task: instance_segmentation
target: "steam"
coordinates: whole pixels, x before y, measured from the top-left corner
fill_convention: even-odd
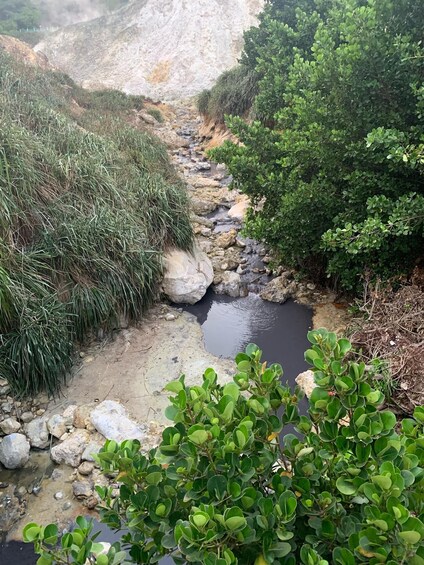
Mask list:
[[[100,0],[32,0],[40,7],[42,14],[42,27],[60,27],[96,18],[108,12],[105,2]]]

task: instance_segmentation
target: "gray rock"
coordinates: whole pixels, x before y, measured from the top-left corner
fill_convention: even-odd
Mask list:
[[[142,111],[137,115],[144,121],[144,122],[150,125],[153,125],[157,123],[156,119],[152,116],[146,112]]]
[[[23,423],[27,423],[31,422],[34,418],[34,416],[32,412],[28,411],[21,413],[20,419]]]
[[[290,297],[294,295],[297,289],[295,282],[290,282],[287,277],[283,274],[269,282],[264,289],[260,293],[261,298],[268,301],[281,304],[287,301]]]
[[[146,436],[146,428],[140,425],[129,418],[126,410],[120,403],[110,400],[106,400],[99,404],[91,413],[91,421],[96,430],[106,438],[121,442],[127,439],[136,439],[143,441]]]
[[[243,291],[241,287],[241,278],[239,274],[235,272],[231,271],[227,271],[222,274],[222,278],[220,283],[214,286],[214,292],[221,295],[224,294],[233,297],[238,297],[244,295]]]
[[[30,444],[25,435],[17,433],[12,433],[12,434],[5,436],[0,444],[0,461],[7,469],[15,469],[23,467],[27,462],[29,458]]]
[[[18,432],[18,431],[21,427],[21,424],[14,418],[9,417],[4,420],[0,423],[0,427],[4,434],[7,435]]]
[[[74,496],[79,499],[88,498],[92,496],[93,494],[93,484],[87,481],[75,481],[72,486]]]
[[[212,212],[216,210],[218,206],[218,204],[212,201],[198,199],[193,197],[191,200],[191,206],[194,213],[198,215],[205,215]]]
[[[84,450],[81,457],[82,461],[93,462],[94,462],[94,458],[93,455],[96,455],[104,445],[104,440],[103,442],[97,441],[90,441],[86,448]]]
[[[210,260],[205,253],[195,246],[191,253],[176,249],[169,252],[164,256],[165,272],[163,282],[163,292],[172,301],[176,303],[183,303],[194,304],[200,300],[206,293],[207,289],[213,281],[213,268]]]
[[[81,475],[86,476],[90,475],[93,472],[94,468],[94,464],[90,462],[86,461],[83,461],[77,470]]]
[[[47,422],[47,426],[48,430],[54,437],[58,439],[66,433],[67,429],[67,420],[62,416],[58,414],[54,414]]]
[[[47,422],[46,418],[38,417],[25,425],[25,432],[28,437],[30,441],[31,446],[42,449],[46,448],[49,444],[49,432],[47,426]]]
[[[52,460],[59,464],[65,464],[77,468],[81,461],[81,457],[90,440],[90,434],[85,430],[78,430],[73,433],[64,441],[51,449],[51,456]]]

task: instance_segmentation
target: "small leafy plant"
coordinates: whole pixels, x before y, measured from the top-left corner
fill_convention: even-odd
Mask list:
[[[141,453],[139,441],[107,442],[97,457],[102,470],[120,483],[120,495],[113,499],[111,488],[96,487],[102,501],[100,508],[102,521],[114,529],[125,529],[121,544],[129,551],[126,557],[114,545],[111,555],[96,557],[96,547],[79,525],[85,541],[80,545],[69,535],[56,550],[57,534],[32,524],[24,531],[25,541],[31,541],[42,556],[39,565],[65,563],[64,554],[82,565],[88,557],[100,565],[129,562],[147,564],[158,563],[163,556],[170,555],[176,564],[233,565],[328,565],[354,565],[358,563],[397,565],[423,565],[424,561],[423,486],[424,408],[416,408],[413,417],[398,423],[392,411],[382,409],[385,395],[373,385],[370,368],[356,361],[349,342],[321,328],[308,334],[311,347],[304,356],[314,369],[316,386],[310,398],[309,416],[300,415],[297,404],[301,394],[281,385],[282,369],[278,364],[269,366],[261,361],[261,351],[253,344],[236,357],[237,372],[232,383],[220,385],[213,369],[205,371],[202,386],[187,386],[183,376],[165,387],[174,394],[166,413],[174,424],[165,429],[160,445],[146,454]]]

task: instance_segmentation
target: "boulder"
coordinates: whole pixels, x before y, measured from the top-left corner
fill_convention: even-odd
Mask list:
[[[210,260],[205,253],[195,246],[191,253],[176,249],[169,251],[164,258],[165,272],[163,282],[163,292],[173,303],[183,303],[194,304],[202,299],[213,280],[213,268]]]
[[[90,415],[95,405],[94,403],[78,406],[74,413],[73,422],[74,427],[83,429],[87,427],[90,422]]]
[[[241,278],[239,274],[235,272],[231,271],[225,271],[221,277],[221,282],[214,287],[214,292],[221,295],[224,294],[229,296],[234,297],[244,296],[245,294],[241,286]]]
[[[29,458],[30,448],[30,444],[25,435],[17,433],[12,433],[12,434],[5,436],[0,444],[0,461],[7,469],[15,469],[23,467],[27,462]]]
[[[192,211],[197,215],[205,215],[215,211],[218,206],[216,202],[208,200],[204,200],[196,198],[192,198],[191,203]]]
[[[130,419],[126,410],[120,403],[110,400],[105,400],[98,405],[91,413],[91,422],[98,432],[106,438],[120,442],[129,439],[136,439],[143,441],[146,436],[146,428],[142,426]]]
[[[237,232],[235,229],[231,229],[227,232],[223,232],[217,237],[215,242],[217,246],[223,249],[226,249],[232,246],[236,243],[237,237]]]
[[[94,460],[93,454],[94,455],[96,455],[100,450],[103,446],[105,442],[103,437],[103,439],[101,440],[91,440],[83,451],[81,459],[84,461],[93,462]]]
[[[67,419],[62,416],[58,414],[54,414],[47,422],[47,426],[48,430],[54,437],[58,439],[64,435],[67,431]]]
[[[49,439],[49,432],[47,426],[47,419],[44,417],[38,417],[25,425],[25,432],[28,437],[30,441],[31,446],[42,449],[47,448],[50,442]]]
[[[295,281],[290,281],[286,275],[284,274],[269,282],[261,292],[260,295],[261,298],[268,301],[282,304],[288,300],[292,296],[296,293],[297,289]]]
[[[233,219],[240,221],[243,221],[246,215],[247,211],[249,207],[249,198],[245,197],[234,205],[235,206],[232,206],[228,212],[228,216]]]
[[[10,417],[3,420],[0,424],[0,428],[5,435],[7,435],[15,433],[21,428],[21,424],[14,418]]]
[[[61,443],[55,446],[51,450],[51,457],[53,461],[59,464],[66,464],[73,467],[78,467],[81,462],[82,455],[90,440],[90,434],[85,430],[77,430]]]

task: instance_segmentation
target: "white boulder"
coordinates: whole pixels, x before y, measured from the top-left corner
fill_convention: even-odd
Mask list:
[[[86,430],[77,430],[61,443],[55,446],[51,450],[51,457],[53,461],[59,464],[66,464],[73,467],[77,467],[81,464],[82,455],[90,440],[90,433]]]
[[[25,435],[17,433],[12,433],[12,434],[5,436],[0,444],[0,462],[8,469],[15,469],[23,467],[27,462],[29,458],[30,448],[30,444]]]
[[[213,280],[213,268],[210,260],[205,253],[195,246],[191,253],[176,249],[169,251],[164,258],[165,272],[163,282],[163,292],[172,302],[194,304],[202,299]]]
[[[137,439],[141,441],[145,440],[146,434],[146,429],[142,426],[130,419],[126,410],[120,403],[111,400],[107,400],[100,403],[91,413],[91,422],[98,432],[108,439],[120,442],[129,439]]]
[[[243,221],[246,215],[247,211],[249,207],[249,200],[247,197],[243,197],[239,202],[232,206],[228,212],[228,216],[233,219],[237,220],[241,222]]]

